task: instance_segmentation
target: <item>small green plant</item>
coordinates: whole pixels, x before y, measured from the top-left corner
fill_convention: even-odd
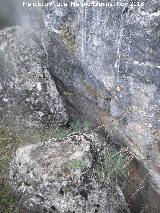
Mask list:
[[[64,139],[70,132],[70,130],[65,128],[65,127],[58,128],[50,127],[45,127],[47,128],[35,129],[30,129],[30,128],[25,131],[26,132],[20,133],[19,137],[20,136],[21,137],[23,141],[30,143],[40,143],[48,140],[53,138]]]
[[[84,160],[78,160],[74,159],[76,160],[72,160],[68,162],[68,163],[71,168],[78,169],[83,169],[84,168],[86,164]]]
[[[125,212],[124,208],[123,208],[122,204],[117,196],[117,187],[119,187],[123,188],[126,183],[127,183],[128,179],[128,174],[129,168],[132,158],[127,149],[122,148],[118,150],[114,148],[110,146],[112,145],[104,145],[103,149],[101,151],[98,156],[97,163],[96,161],[97,164],[95,168],[95,176],[98,182],[109,186],[110,190],[109,201],[110,205],[119,209],[119,212]]]
[[[85,120],[83,124],[84,131],[85,130],[89,130],[91,127],[91,123],[87,120]]]
[[[72,122],[70,124],[70,129],[71,131],[80,132],[86,131],[90,129],[91,127],[91,123],[89,121],[85,120],[82,122],[78,121]]]
[[[81,128],[81,123],[78,121],[70,123],[70,130],[72,131],[76,131],[74,132],[78,131],[76,132],[81,131],[82,127]]]
[[[71,169],[81,169],[81,171],[84,167],[85,169],[86,163],[84,160],[80,159],[72,159],[74,160],[69,160],[69,161],[62,164],[61,166],[61,170],[63,171],[67,171]]]
[[[64,42],[71,51],[74,51],[76,48],[75,36],[69,27],[69,25],[68,27],[65,23],[64,26],[62,28],[61,32],[61,36]]]
[[[97,171],[99,181],[100,180],[109,181],[113,183],[117,183],[117,181],[120,185],[127,180],[128,175],[128,171],[130,163],[132,159],[132,156],[127,152],[123,149],[117,150],[111,147],[104,147],[104,148],[100,154],[98,160]]]
[[[8,164],[14,153],[21,141],[20,139],[13,130],[9,129],[0,128],[0,170],[0,213],[13,213],[16,205],[16,199],[10,192],[10,190],[6,182],[6,178],[5,175],[7,171],[8,165]]]
[[[0,213],[11,213],[15,212],[15,209],[17,201],[15,197],[10,193],[10,190],[6,183],[4,181],[0,183]]]

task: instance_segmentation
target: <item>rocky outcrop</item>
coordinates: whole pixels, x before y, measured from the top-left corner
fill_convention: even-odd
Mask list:
[[[52,139],[41,144],[29,145],[18,149],[14,158],[10,166],[10,184],[15,193],[19,196],[19,206],[25,208],[29,212],[42,212],[77,213],[84,212],[91,213],[98,212],[109,213],[130,212],[125,202],[123,194],[118,186],[113,186],[110,181],[102,182],[96,178],[96,165],[98,165],[98,156],[101,151],[102,143],[96,133],[80,133],[72,133],[63,140],[57,139]],[[99,170],[99,172],[99,178],[101,175]]]
[[[1,124],[7,124],[15,126],[19,128],[26,126],[30,126],[39,127],[43,125],[49,124],[54,126],[61,125],[65,124],[68,119],[64,106],[63,102],[56,88],[56,86],[46,68],[45,53],[43,48],[39,39],[29,27],[24,28],[20,26],[14,26],[16,27],[6,28],[0,32],[0,103],[0,116]]]
[[[148,212],[159,212],[160,189],[159,156],[159,108],[160,104],[159,99],[160,95],[159,88],[160,72],[159,49],[159,26],[160,14],[158,1],[144,1],[144,6],[131,5],[132,1],[126,1],[127,5],[123,6],[99,7],[71,7],[69,1],[67,7],[59,7],[55,4],[46,12],[48,16],[46,27],[49,31],[48,56],[48,60],[50,72],[56,81],[59,90],[66,100],[70,116],[82,115],[87,117],[95,123],[104,125],[107,134],[110,134],[114,140],[128,145],[141,165],[141,170],[145,171],[142,175],[139,174],[136,180],[140,184],[136,184],[130,195],[135,193],[137,187],[143,185],[144,190],[138,190],[140,195],[135,203],[142,202],[142,206],[135,210],[137,212],[143,211]],[[146,188],[142,183],[146,180],[147,178],[150,187]]]
[[[71,7],[69,0],[68,5],[59,7],[57,3],[64,1],[54,1],[52,6],[47,8],[43,11],[39,8],[35,7],[35,14],[30,7],[29,12],[31,18],[30,22],[39,38],[43,37],[42,42],[44,50],[45,48],[47,62],[46,67],[55,81],[58,89],[66,103],[68,112],[71,118],[80,117],[84,117],[90,120],[95,124],[104,126],[105,134],[109,134],[114,142],[127,144],[135,156],[137,160],[131,173],[132,185],[128,190],[129,194],[129,200],[133,201],[132,208],[133,212],[147,212],[159,213],[160,194],[159,145],[160,141],[159,122],[159,108],[160,104],[159,100],[160,94],[159,90],[160,74],[159,47],[160,13],[158,0],[153,1],[149,0],[144,0],[144,6],[138,6],[136,0],[131,7],[133,1],[126,0],[126,5],[121,6],[95,7]],[[117,1],[111,1],[115,5]],[[39,28],[43,28],[40,34]],[[47,25],[45,30],[43,24]]]

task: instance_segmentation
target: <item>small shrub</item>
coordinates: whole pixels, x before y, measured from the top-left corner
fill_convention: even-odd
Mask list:
[[[109,147],[104,147],[98,158],[97,170],[98,178],[99,180],[104,181],[108,181],[113,183],[111,184],[117,183],[120,185],[121,185],[127,180],[129,167],[130,163],[132,159],[132,156],[124,149],[117,150],[113,148],[108,146]]]
[[[127,182],[128,180],[128,176],[129,166],[131,162],[132,158],[132,157],[128,152],[126,149],[122,149],[118,150],[110,146],[104,146],[103,150],[100,152],[98,157],[97,164],[95,168],[95,176],[97,180],[99,183],[103,183],[104,185],[108,185],[110,189],[109,200],[110,205],[117,208],[120,212],[125,212],[117,195],[117,186],[121,187],[121,190]]]

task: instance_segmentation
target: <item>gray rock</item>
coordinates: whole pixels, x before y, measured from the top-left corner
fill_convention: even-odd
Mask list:
[[[83,212],[92,213],[96,212],[105,213],[118,213],[121,211],[128,213],[130,212],[127,206],[121,189],[117,186],[113,190],[114,186],[109,181],[104,183],[97,181],[95,174],[95,165],[98,155],[100,152],[102,143],[96,133],[72,133],[63,140],[52,139],[41,144],[31,145],[19,148],[16,153],[16,155],[10,165],[10,185],[14,191],[19,197],[19,206],[24,208],[29,211],[34,212],[57,212],[62,213],[73,212],[78,213]]]
[[[56,88],[56,86],[49,73],[46,67],[45,57],[45,53],[43,48],[39,39],[29,27],[24,28],[20,26],[14,26],[16,27],[6,28],[0,32],[0,103],[0,113],[1,123],[16,126],[20,128],[24,126],[32,126],[39,127],[44,124],[58,125],[62,125],[66,123],[68,119],[64,105],[62,100]]]
[[[137,201],[138,202],[144,198],[145,202],[144,206],[138,207],[137,212],[145,209],[146,212],[159,212],[160,190],[159,149],[159,135],[160,121],[159,110],[160,104],[159,100],[160,94],[159,86],[160,78],[160,68],[159,53],[160,49],[159,42],[160,20],[159,1],[144,1],[144,6],[138,7],[111,7],[105,8],[89,7],[67,7],[61,9],[61,15],[53,12],[57,10],[53,5],[51,19],[48,11],[46,11],[50,25],[46,27],[49,31],[48,56],[48,60],[50,71],[56,80],[58,88],[63,96],[65,90],[73,95],[64,95],[69,109],[70,114],[74,119],[77,115],[87,117],[94,123],[103,124],[106,130],[114,140],[128,145],[141,166],[147,171],[144,175],[142,171],[140,184],[148,177],[150,187],[144,189]],[[75,39],[74,50],[70,46],[70,39],[74,35]],[[64,26],[67,26],[68,32],[68,40],[63,35]],[[157,196],[145,196],[146,191],[148,195],[152,190]],[[133,187],[131,197],[137,189]],[[87,82],[87,91],[83,81]],[[130,4],[132,1],[125,1]],[[68,16],[66,10],[68,8]]]
[[[71,7],[69,6],[60,8],[55,5],[62,1],[54,0],[52,7],[47,8],[43,11],[39,8],[29,9],[28,12],[31,18],[30,23],[36,29],[35,33],[42,43],[46,53],[47,63],[51,76],[54,78],[57,87],[66,102],[67,107],[70,117],[74,119],[81,116],[91,120],[95,125],[103,124],[107,134],[111,136],[114,142],[127,144],[136,157],[140,169],[135,168],[129,200],[134,193],[137,205],[133,206],[133,211],[138,212],[143,211],[147,212],[159,213],[160,193],[159,145],[160,141],[159,122],[160,92],[159,88],[160,84],[159,32],[160,28],[160,4],[158,0],[144,0],[144,7],[109,7],[105,8],[87,7]],[[137,191],[137,186],[141,186],[145,179],[147,179],[147,184],[145,184],[143,189]],[[127,0],[125,2],[131,4],[132,0]],[[138,177],[136,182],[136,172]],[[118,1],[112,1],[113,4]]]

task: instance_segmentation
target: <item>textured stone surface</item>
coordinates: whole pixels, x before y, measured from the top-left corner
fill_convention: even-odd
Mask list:
[[[114,186],[108,183],[97,182],[94,174],[95,172],[95,166],[98,155],[101,149],[101,142],[99,139],[97,134],[93,133],[72,133],[63,140],[55,139],[36,145],[30,145],[18,149],[15,157],[11,163],[10,168],[10,185],[20,198],[19,205],[29,211],[34,212],[53,212],[66,213],[73,212],[78,213],[83,212],[92,213],[96,212],[105,213],[109,213],[130,212],[126,205],[123,194],[118,186],[113,190]]]
[[[86,8],[56,7],[56,3],[64,1],[53,0],[54,6],[45,9],[46,16],[40,8],[30,9],[30,22],[35,30],[37,35],[40,39],[47,54],[47,65],[51,75],[54,79],[59,90],[66,102],[70,117],[74,118],[81,115],[93,121],[93,123],[104,125],[107,133],[118,143],[126,143],[131,149],[139,163],[133,170],[132,181],[133,190],[130,188],[129,200],[134,193],[135,205],[132,212],[147,212],[159,213],[160,187],[159,151],[160,135],[159,113],[160,99],[159,85],[160,81],[160,61],[159,57],[160,49],[159,43],[160,21],[160,4],[158,0],[144,0],[144,7],[139,8],[133,7],[122,7],[100,8],[92,7]],[[131,3],[133,1],[127,0],[125,2]],[[47,27],[44,31],[44,23]],[[141,190],[135,191],[140,187]]]
[[[54,82],[51,78],[46,68],[45,53],[41,43],[38,38],[31,29],[27,27],[23,28],[19,26],[14,26],[16,27],[6,28],[0,32],[0,78],[0,112],[1,124],[7,124],[16,126],[21,128],[23,125],[28,126],[33,126],[38,127],[44,124],[62,125],[66,123],[68,118],[67,117],[63,102],[57,90]]]
[[[69,106],[70,115],[74,117],[77,113],[87,116],[91,119],[99,123],[103,123],[107,131],[116,141],[123,142],[128,144],[138,160],[147,171],[141,181],[149,177],[149,183],[156,196],[144,196],[146,192],[152,194],[150,187],[141,193],[141,197],[145,197],[146,203],[136,211],[159,212],[159,205],[157,205],[159,199],[160,186],[159,159],[159,118],[160,94],[159,90],[160,74],[160,67],[159,54],[160,48],[159,44],[160,20],[159,1],[144,1],[144,7],[120,7],[102,8],[90,7],[86,8],[78,7],[77,8],[63,7],[60,9],[53,6],[48,13],[48,23],[47,27],[49,31],[54,33],[50,33],[49,50],[49,66],[51,74],[56,80],[59,90],[63,95],[66,90],[70,95],[64,95]],[[75,40],[74,51],[70,46],[70,41],[71,35],[75,35]],[[63,37],[64,26],[67,26],[68,32],[68,39]],[[155,200],[157,198],[157,203],[153,204]],[[131,192],[134,194],[136,188]],[[125,1],[130,3],[132,1]]]

